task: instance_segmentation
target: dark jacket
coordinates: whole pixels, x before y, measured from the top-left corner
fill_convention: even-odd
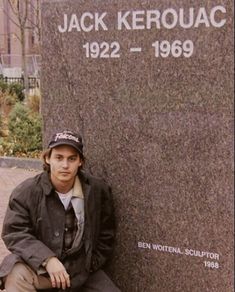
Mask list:
[[[76,276],[79,271],[78,266],[80,258],[81,248],[77,247],[70,249],[66,255],[62,255],[65,213],[64,208],[57,195],[51,183],[47,172],[43,172],[35,177],[28,179],[15,188],[11,195],[2,230],[2,238],[7,248],[12,252],[3,261],[0,267],[0,278],[8,274],[15,263],[22,260],[28,264],[34,271],[37,271],[45,259],[51,256],[55,256],[62,261],[70,275]],[[81,171],[79,178],[81,182],[84,195],[85,215],[85,224],[83,241],[84,261],[84,270],[88,273],[100,269],[104,264],[112,252],[114,240],[114,217],[112,200],[110,187],[102,180]]]

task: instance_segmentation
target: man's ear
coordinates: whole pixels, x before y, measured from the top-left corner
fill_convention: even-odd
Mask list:
[[[45,159],[46,163],[49,164],[50,164],[50,160],[48,156],[46,156]]]

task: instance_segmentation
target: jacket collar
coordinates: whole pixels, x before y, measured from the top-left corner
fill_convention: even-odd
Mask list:
[[[50,195],[51,193],[54,188],[50,180],[50,177],[48,172],[46,171],[45,170],[42,174],[41,179],[41,183],[43,191],[45,195]]]
[[[42,174],[41,179],[42,183],[42,187],[45,195],[49,195],[54,191],[54,187],[51,182],[50,178],[50,174],[46,171],[45,170]],[[85,171],[80,171],[78,175],[79,179],[81,183],[84,196],[87,194],[88,194],[90,188],[89,175],[84,172]]]
[[[87,198],[90,191],[91,186],[90,183],[89,179],[89,175],[82,170],[81,170],[78,175],[79,179],[81,183],[83,194],[84,194],[85,200],[85,202]]]
[[[82,199],[84,199],[84,193],[83,195],[82,185],[78,176],[76,176],[74,183],[73,189],[73,193],[72,196],[75,197]]]

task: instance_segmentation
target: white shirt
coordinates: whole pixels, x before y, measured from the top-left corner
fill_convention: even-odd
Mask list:
[[[64,194],[65,193],[61,193],[57,192],[58,195],[61,201],[64,206],[64,207],[66,211],[70,203],[73,193],[73,189],[70,190],[70,191]]]

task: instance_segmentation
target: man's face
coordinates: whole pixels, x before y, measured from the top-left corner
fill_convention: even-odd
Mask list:
[[[77,174],[78,168],[82,165],[82,161],[76,149],[71,146],[66,145],[62,145],[56,147],[52,149],[50,157],[46,157],[46,162],[50,165],[51,179],[55,187],[59,184],[64,184],[68,183],[69,184],[73,184],[75,177]]]

